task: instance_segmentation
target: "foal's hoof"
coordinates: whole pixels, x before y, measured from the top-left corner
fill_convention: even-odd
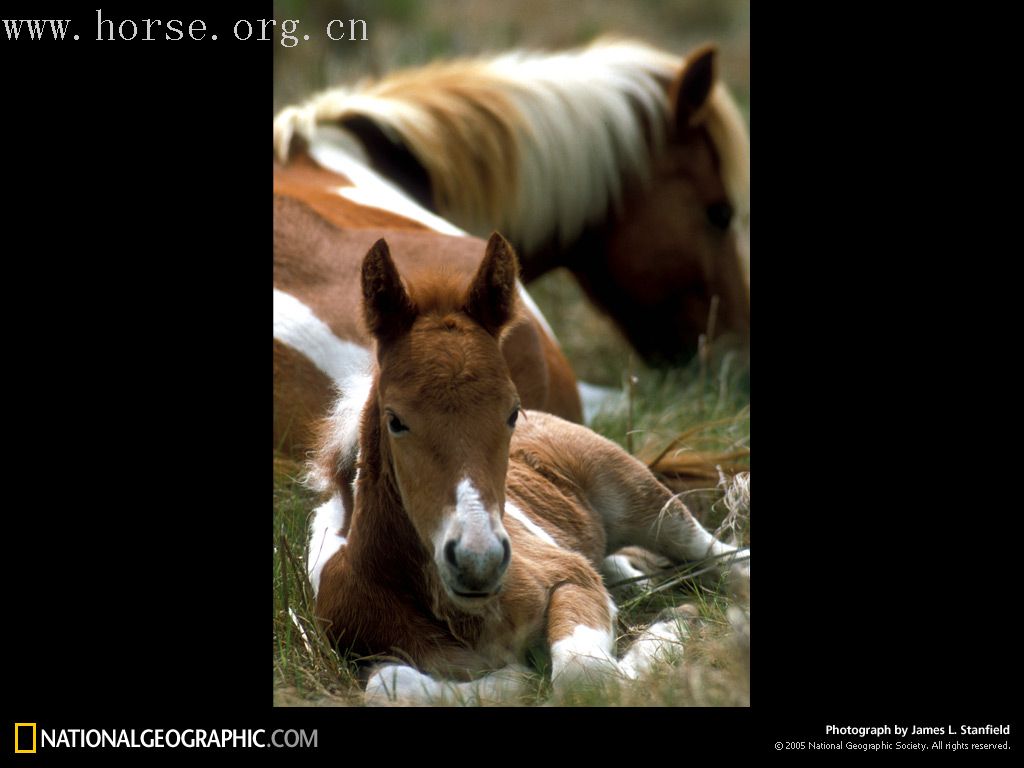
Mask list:
[[[609,636],[601,637],[603,633],[593,630],[587,633],[557,642],[552,646],[552,686],[556,701],[563,704],[592,701],[594,696],[605,697],[625,678],[611,650],[613,644]]]
[[[513,703],[530,691],[529,670],[517,665],[507,667],[470,682],[459,682],[435,679],[409,666],[393,664],[378,668],[370,678],[367,684],[364,699],[367,706],[470,706],[508,704]]]
[[[677,663],[682,657],[685,642],[701,622],[698,610],[694,605],[686,604],[666,609],[659,614],[657,621],[647,628],[633,643],[619,664],[627,677],[634,680],[648,675],[657,665]]]
[[[437,683],[417,670],[405,665],[392,664],[380,667],[372,674],[367,683],[364,701],[367,706],[412,706],[434,704],[439,692]]]
[[[569,663],[556,675],[552,677],[552,687],[555,703],[563,705],[574,705],[607,701],[626,678],[618,663],[612,658],[581,657]]]

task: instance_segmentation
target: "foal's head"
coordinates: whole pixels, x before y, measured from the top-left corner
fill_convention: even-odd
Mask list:
[[[515,312],[518,265],[510,245],[496,232],[488,242],[482,264],[467,288],[452,276],[432,274],[405,289],[384,240],[377,241],[365,258],[362,271],[365,322],[376,340],[379,375],[368,418],[375,419],[385,473],[390,472],[408,517],[432,559],[448,597],[462,609],[477,610],[499,593],[511,555],[510,540],[502,524],[510,438],[521,406],[498,342],[502,331]]]

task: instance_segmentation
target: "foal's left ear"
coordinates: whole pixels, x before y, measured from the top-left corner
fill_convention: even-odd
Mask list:
[[[674,82],[670,91],[671,103],[674,111],[677,130],[681,131],[699,124],[705,118],[705,108],[715,82],[717,48],[712,44],[705,44],[697,49],[688,56],[680,73]]]
[[[416,316],[416,308],[406,292],[385,240],[380,238],[369,250],[363,262],[361,275],[364,319],[368,329],[375,338],[382,341],[399,335],[409,329]]]
[[[484,259],[470,285],[465,304],[465,312],[496,338],[501,329],[513,316],[517,298],[518,263],[513,248],[503,236],[494,231],[487,244]]]

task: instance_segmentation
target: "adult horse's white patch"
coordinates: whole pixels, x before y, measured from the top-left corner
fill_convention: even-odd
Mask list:
[[[513,502],[506,501],[505,508],[505,513],[523,525],[526,529],[545,542],[554,546],[559,546],[555,540],[542,528],[525,515]]]
[[[345,521],[345,512],[340,495],[336,494],[327,502],[316,508],[310,530],[307,564],[307,571],[314,595],[318,592],[320,575],[324,566],[331,557],[347,543],[345,537],[339,535]]]
[[[385,210],[420,223],[437,232],[453,236],[466,236],[466,232],[419,205],[398,187],[370,168],[364,159],[355,156],[321,127],[309,146],[309,152],[316,162],[325,168],[345,176],[353,185],[334,188],[333,192],[360,205]]]
[[[520,299],[544,330],[552,341],[557,343],[557,338],[553,330],[537,305],[527,291],[522,283],[517,280],[517,288]]]
[[[303,354],[320,370],[335,382],[341,382],[357,371],[367,370],[371,360],[370,352],[365,348],[353,343],[339,339],[323,321],[316,317],[312,310],[292,295],[274,288],[274,338]]]
[[[665,86],[680,74],[684,60],[640,43],[606,39],[579,50],[550,54],[508,53],[487,61],[452,62],[434,70],[444,73],[435,87],[424,89],[423,71],[398,72],[377,83],[325,91],[300,106],[284,108],[274,121],[275,155],[284,162],[295,135],[314,145],[326,132],[343,133],[334,126],[348,115],[366,117],[391,137],[402,140],[425,168],[445,207],[445,214],[482,237],[496,228],[528,252],[547,242],[566,245],[576,240],[589,224],[605,220],[620,210],[628,182],[649,180],[652,162],[666,142],[666,129],[674,118]],[[719,156],[723,182],[736,211],[737,228],[749,230],[749,140],[740,111],[721,83],[717,83],[708,102],[706,126]],[[479,136],[476,141],[449,141],[454,123],[465,136]],[[517,159],[518,167],[497,174],[508,154]],[[493,106],[495,98],[505,105],[497,118]],[[509,130],[517,152],[507,152]],[[458,88],[445,87],[444,81],[458,83]]]
[[[316,126],[311,116],[301,108],[291,107],[282,112],[275,124],[275,144],[282,140],[285,154],[296,126],[301,123],[303,127],[299,132],[309,137],[309,154],[323,167],[345,176],[353,185],[334,188],[333,192],[359,205],[385,210],[422,224],[435,231],[445,235],[465,237],[467,233],[443,218],[422,207],[396,185],[372,169],[364,153],[358,149],[360,143],[345,131],[329,126]],[[521,300],[552,341],[557,342],[557,337],[543,314],[521,282],[517,280],[517,289]]]

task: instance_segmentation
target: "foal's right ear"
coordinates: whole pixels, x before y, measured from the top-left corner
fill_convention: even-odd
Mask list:
[[[363,312],[367,327],[372,335],[379,340],[395,336],[409,329],[416,315],[416,308],[403,286],[386,241],[380,238],[369,250],[363,262],[362,269]]]
[[[465,302],[465,311],[493,336],[498,337],[502,328],[511,320],[516,310],[517,296],[518,262],[511,244],[497,232],[493,232],[487,244],[484,257],[470,285]]]

